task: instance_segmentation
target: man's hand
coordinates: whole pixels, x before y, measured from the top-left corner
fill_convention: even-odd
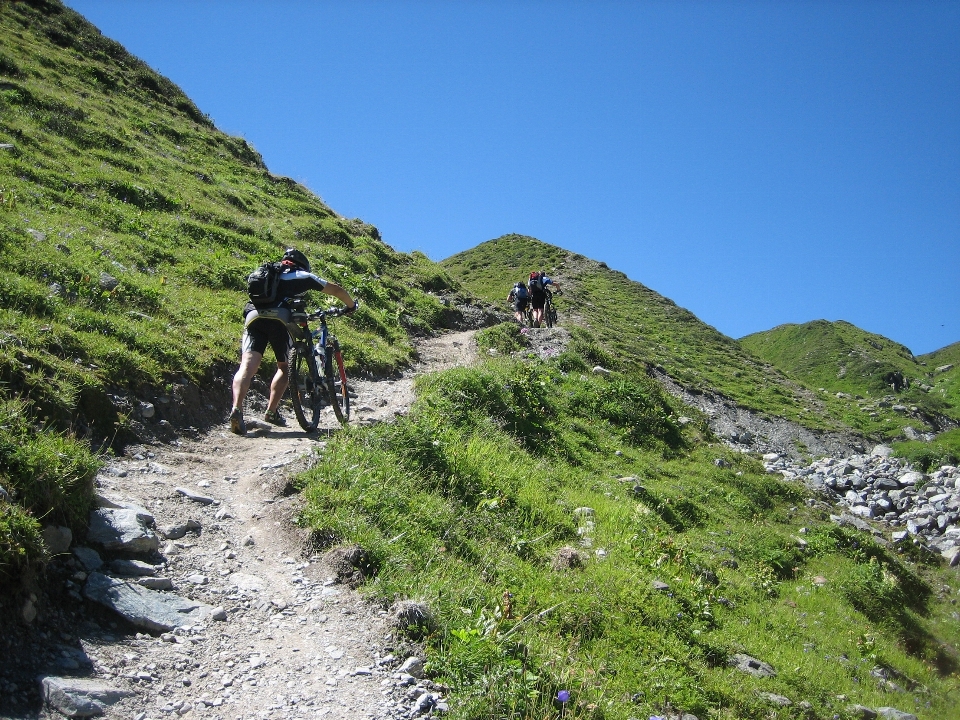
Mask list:
[[[344,313],[348,315],[351,315],[355,313],[359,307],[359,299],[354,299],[354,303],[352,307],[345,308]]]

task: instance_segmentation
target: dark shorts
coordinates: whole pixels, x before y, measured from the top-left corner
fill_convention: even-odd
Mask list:
[[[522,312],[525,310],[528,303],[528,298],[519,298],[514,301],[513,306],[516,312]]]
[[[268,343],[273,349],[277,362],[287,363],[293,346],[292,340],[283,323],[277,320],[267,319],[259,319],[251,322],[245,329],[241,339],[241,353],[255,352],[264,355]]]
[[[534,310],[543,310],[546,300],[546,293],[533,293],[531,300],[531,305]]]

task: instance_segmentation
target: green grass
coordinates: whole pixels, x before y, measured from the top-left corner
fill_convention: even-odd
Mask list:
[[[919,356],[918,359],[926,372],[925,384],[931,386],[929,394],[937,397],[950,408],[952,416],[956,419],[960,413],[960,341],[931,353]],[[954,366],[943,372],[936,369],[950,365]]]
[[[560,689],[572,693],[561,717],[623,719],[663,713],[668,704],[705,718],[795,718],[797,710],[772,708],[757,692],[772,692],[812,703],[808,717],[830,718],[854,702],[873,707],[894,705],[930,719],[956,715],[957,628],[950,615],[960,583],[953,572],[941,570],[939,557],[879,546],[866,534],[832,525],[822,511],[808,508],[803,487],[764,473],[759,460],[702,443],[690,425],[681,428],[674,419],[678,410],[653,382],[629,371],[605,378],[560,370],[560,362],[496,358],[472,369],[456,369],[421,379],[410,416],[392,425],[350,429],[330,442],[316,466],[300,479],[308,505],[302,521],[329,542],[357,542],[369,552],[375,572],[364,591],[385,604],[408,596],[428,603],[435,621],[425,637],[430,675],[453,686],[453,718],[560,718],[554,699]],[[773,664],[778,677],[760,680],[728,669],[726,659],[741,651]],[[894,672],[907,692],[890,696],[869,673],[879,664]],[[553,570],[552,560],[565,545],[582,552],[582,568]],[[581,547],[584,506],[593,510],[590,547]],[[654,590],[654,579],[669,584],[669,591]]]
[[[19,398],[35,433],[69,433],[87,439],[95,449],[131,441],[131,408],[177,385],[210,385],[237,362],[246,275],[263,261],[277,258],[289,244],[306,252],[318,274],[339,283],[362,298],[361,311],[335,325],[351,374],[391,375],[412,360],[412,337],[442,327],[445,308],[436,294],[457,289],[457,283],[422,254],[399,254],[383,243],[375,226],[339,216],[306,188],[269,172],[258,153],[243,139],[224,134],[175,86],[57,1],[5,3],[0,11],[0,142],[14,145],[0,155],[0,400]],[[261,371],[267,378],[275,368],[267,361]],[[313,297],[318,306],[332,302],[332,298]],[[28,502],[17,512],[38,513]],[[13,436],[0,427],[0,443]]]
[[[955,370],[936,374],[935,367],[950,363],[960,352],[946,348],[929,357],[915,358],[908,348],[885,337],[867,332],[847,322],[819,320],[803,324],[789,324],[741,338],[742,345],[798,382],[821,393],[825,401],[845,423],[875,437],[897,437],[907,424],[920,431],[934,427],[933,421],[939,416],[960,420],[960,411],[955,384]],[[892,410],[892,405],[900,405],[909,409],[909,415]]]

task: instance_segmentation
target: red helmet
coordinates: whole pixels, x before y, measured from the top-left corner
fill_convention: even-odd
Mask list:
[[[532,271],[529,276],[530,279],[535,279],[540,276],[540,273],[536,271]]]

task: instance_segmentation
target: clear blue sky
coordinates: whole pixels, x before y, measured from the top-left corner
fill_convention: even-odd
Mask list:
[[[605,262],[675,301],[733,338],[788,322],[841,318],[908,345],[918,355],[960,340],[960,2],[907,1],[731,2],[364,1],[312,2],[67,0],[68,4],[176,83],[226,132],[244,137],[261,152],[271,170],[303,182],[343,215],[374,223],[391,246],[404,251],[418,249],[438,260],[505,233],[521,232]]]

